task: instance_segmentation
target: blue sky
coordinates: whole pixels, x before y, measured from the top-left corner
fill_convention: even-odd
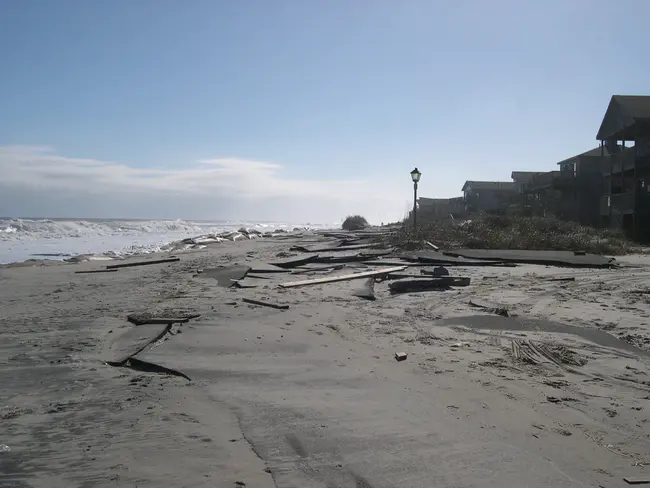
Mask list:
[[[551,170],[557,161],[596,146],[595,135],[612,94],[650,94],[649,36],[650,1],[573,0],[538,2],[507,0],[441,2],[432,0],[239,0],[110,0],[4,0],[0,6],[0,214],[99,217],[296,219],[317,222],[335,221],[352,212],[362,212],[375,222],[395,220],[404,214],[412,197],[409,171],[416,165],[423,173],[420,189],[423,196],[457,196],[465,179],[508,179],[512,170]]]

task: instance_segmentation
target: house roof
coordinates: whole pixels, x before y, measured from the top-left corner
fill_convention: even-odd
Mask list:
[[[535,171],[513,171],[511,174],[511,179],[517,181],[519,180],[528,181],[538,174],[542,173],[543,172]]]
[[[596,139],[601,140],[611,139],[622,140],[634,140],[634,135],[628,130],[632,128],[637,120],[650,120],[650,96],[613,95],[611,99],[606,112],[600,126]]]
[[[468,187],[472,187],[473,189],[494,190],[516,190],[516,184],[513,182],[487,181],[477,181],[467,180],[460,191],[465,191]]]
[[[561,161],[557,163],[559,165],[568,163],[577,158],[582,157],[598,157],[602,155],[606,156],[610,156],[610,153],[605,145],[600,146],[577,155],[571,157]],[[618,148],[623,148],[620,144]]]

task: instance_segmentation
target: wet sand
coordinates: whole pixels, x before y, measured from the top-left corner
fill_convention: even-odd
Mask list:
[[[471,277],[471,286],[447,290],[391,295],[386,281],[375,284],[375,302],[352,295],[365,280],[282,289],[279,283],[368,270],[356,262],[335,271],[254,273],[228,289],[206,269],[227,265],[268,263],[286,260],[291,245],[308,240],[259,240],[220,244],[179,256],[179,262],[120,269],[114,273],[78,274],[74,271],[101,269],[106,263],[56,264],[0,268],[0,446],[0,486],[15,487],[238,487],[382,487],[625,486],[624,478],[650,475],[650,378],[648,374],[650,335],[650,260],[641,255],[618,259],[637,267],[589,270],[530,265],[514,267],[448,267],[452,275]],[[201,314],[186,322],[145,328],[135,333],[127,315],[145,311],[148,317],[184,317]],[[504,322],[490,311],[470,306],[470,300],[507,308],[511,318]],[[290,307],[282,310],[242,302],[243,297]],[[131,364],[119,354],[140,350],[141,340],[146,345]],[[406,352],[407,360],[396,362],[395,352]],[[559,277],[573,277],[576,281],[550,281]]]

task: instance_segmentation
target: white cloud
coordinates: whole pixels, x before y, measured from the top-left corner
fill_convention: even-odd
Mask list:
[[[12,214],[61,216],[77,208],[75,216],[91,217],[194,218],[254,218],[268,220],[294,219],[335,221],[349,213],[363,213],[375,221],[397,219],[403,213],[408,194],[404,195],[404,189],[384,181],[334,180],[321,181],[289,178],[280,164],[234,158],[205,159],[179,169],[144,169],[119,163],[59,155],[52,148],[37,146],[0,146],[0,187],[0,215],[3,208],[10,209]],[[160,215],[172,211],[183,215]],[[119,215],[110,212],[119,211]]]

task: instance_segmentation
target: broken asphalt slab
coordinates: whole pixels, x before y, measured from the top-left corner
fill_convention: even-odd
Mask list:
[[[593,254],[581,253],[577,253],[570,251],[549,251],[527,250],[516,250],[512,249],[504,250],[470,249],[459,249],[451,251],[445,251],[444,255],[451,257],[458,257],[467,259],[482,260],[500,261],[512,263],[546,265],[574,267],[595,268],[608,268],[615,265],[615,259],[609,257]]]
[[[263,274],[280,273],[284,273],[288,272],[286,269],[276,266],[259,261],[248,262],[242,263],[242,265],[251,267],[250,272],[252,274]]]
[[[203,273],[199,276],[215,279],[219,286],[228,288],[234,286],[236,282],[246,277],[246,275],[250,272],[251,268],[249,266],[239,265],[235,265],[233,266],[204,269]]]
[[[295,268],[301,266],[311,263],[315,262],[318,258],[318,254],[314,254],[310,255],[301,255],[289,258],[282,260],[276,261],[269,263],[273,266],[285,269]]]
[[[119,335],[107,344],[102,355],[102,360],[111,365],[120,365],[143,350],[149,345],[159,340],[167,334],[171,328],[171,324],[144,324],[130,329]]]
[[[440,278],[422,279],[418,278],[414,279],[407,279],[396,281],[389,283],[389,288],[392,293],[404,293],[428,291],[441,290],[445,290],[452,286],[468,286],[470,283],[470,278],[464,277],[438,277]]]
[[[376,300],[375,289],[375,277],[370,277],[365,281],[363,285],[356,289],[351,292],[352,295],[361,298],[372,301]]]
[[[408,253],[400,256],[400,258],[408,260],[427,264],[428,265],[439,265],[472,266],[503,266],[505,261],[497,259],[490,260],[470,259],[463,257],[449,255],[445,253],[434,251],[416,251],[418,252]]]
[[[435,321],[433,325],[452,326],[463,326],[471,329],[486,330],[542,332],[552,333],[571,334],[598,345],[631,353],[639,356],[650,357],[650,352],[643,350],[623,341],[608,333],[598,329],[568,325],[543,319],[518,317],[507,317],[496,315],[468,315],[470,316],[454,317]]]

